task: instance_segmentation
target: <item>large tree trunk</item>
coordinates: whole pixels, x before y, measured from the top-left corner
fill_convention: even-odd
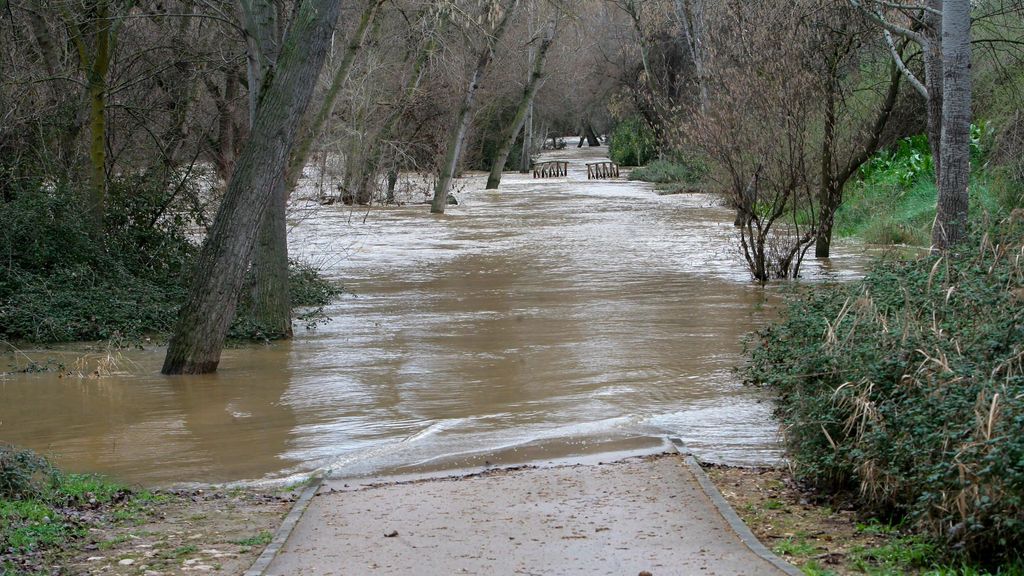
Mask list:
[[[91,197],[88,205],[94,231],[102,231],[105,214],[106,190],[106,144],[107,122],[106,116],[107,94],[107,79],[111,57],[112,23],[109,0],[100,0],[95,7],[96,32],[95,41],[87,82],[90,107],[89,123],[90,127],[90,143],[89,147],[90,167]]]
[[[271,193],[271,201],[262,218],[252,259],[251,274],[253,281],[251,292],[251,317],[264,336],[272,339],[291,338],[293,334],[291,313],[292,309],[290,295],[287,232],[287,193],[286,184],[283,177],[280,182],[276,182]]]
[[[383,0],[371,0],[361,18],[356,32],[350,41],[339,66],[317,112],[300,133],[291,155],[282,185],[274,189],[272,204],[264,215],[253,257],[251,303],[251,315],[258,326],[265,331],[265,335],[275,338],[291,338],[292,331],[288,260],[287,225],[287,202],[300,178],[315,139],[320,135],[327,120],[332,113],[337,97],[346,81],[356,56],[365,41],[367,31]],[[277,55],[272,53],[271,63],[276,60]]]
[[[163,374],[194,374],[214,372],[217,368],[225,335],[233,318],[238,297],[241,292],[261,219],[273,198],[266,192],[281,186],[290,153],[302,118],[308,106],[327,52],[341,6],[340,0],[306,0],[301,5],[287,37],[274,76],[260,99],[251,136],[241,155],[215,220],[199,257],[189,295],[180,312],[162,369]]]
[[[517,136],[523,128],[526,117],[537,91],[542,83],[544,67],[549,49],[553,43],[554,29],[554,22],[545,34],[536,55],[533,69],[529,80],[524,90],[511,125],[501,136],[501,144],[495,156],[485,189],[495,189],[499,187],[504,167]]]
[[[838,204],[838,195],[835,190],[834,157],[834,149],[836,130],[836,102],[838,95],[838,71],[833,68],[829,70],[828,84],[825,99],[825,113],[821,160],[821,176],[819,194],[819,213],[818,232],[816,240],[815,253],[816,258],[826,258],[830,256],[833,216]]]
[[[265,191],[271,195],[270,205],[263,214],[252,258],[249,315],[266,338],[290,338],[292,334],[290,297],[288,281],[288,263],[286,214],[287,198],[284,181]],[[282,41],[278,10],[281,6],[274,0],[242,0],[241,4],[245,22],[250,83],[250,118],[252,123],[267,83],[271,80],[280,55]]]
[[[478,58],[476,66],[469,81],[463,101],[456,115],[454,128],[448,141],[446,155],[441,166],[431,205],[431,213],[443,214],[447,205],[448,192],[459,162],[474,107],[476,94],[483,76],[494,55],[495,48],[502,37],[519,0],[511,0],[505,8],[497,24],[487,40]]]
[[[946,250],[961,241],[965,236],[968,212],[970,164],[970,135],[972,90],[970,33],[971,25],[971,6],[969,0],[946,0],[943,10],[942,41],[942,52],[944,61],[941,157],[936,223],[933,229],[933,247],[938,250]]]

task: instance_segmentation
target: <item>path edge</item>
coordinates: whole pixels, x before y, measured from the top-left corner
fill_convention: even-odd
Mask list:
[[[321,477],[313,477],[276,531],[271,541],[253,563],[243,576],[263,576],[270,565],[289,538],[298,522],[304,513],[312,499],[320,489],[323,481]]]
[[[670,439],[677,452],[683,459],[705,493],[713,503],[720,514],[744,544],[756,555],[774,566],[789,576],[803,576],[803,572],[774,553],[757,538],[739,516],[706,474],[697,459],[691,454],[685,451],[682,442],[679,438],[672,437]]]

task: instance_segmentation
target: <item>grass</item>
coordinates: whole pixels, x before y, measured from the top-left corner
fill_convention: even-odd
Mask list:
[[[64,473],[54,468],[43,458],[29,451],[0,444],[0,484],[4,488],[0,494],[0,574],[34,574],[41,568],[56,562],[56,558],[72,549],[88,535],[91,523],[102,517],[136,519],[142,510],[138,497],[157,499],[150,492],[137,493],[120,484],[96,475]],[[98,544],[100,548],[114,548],[119,542],[105,541]]]
[[[273,535],[270,531],[263,531],[248,538],[235,541],[235,544],[248,547],[265,546],[269,544],[272,541]]]
[[[942,556],[937,544],[920,536],[913,535],[894,539],[879,547],[856,549],[852,554],[854,567],[866,574],[874,576],[884,576],[904,574],[931,567],[937,558]]]
[[[818,550],[817,546],[808,542],[803,538],[788,538],[775,545],[773,551],[781,556],[808,556],[814,553]]]

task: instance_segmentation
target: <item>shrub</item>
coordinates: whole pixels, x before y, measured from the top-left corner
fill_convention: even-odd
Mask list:
[[[113,182],[110,187],[109,208],[103,236],[95,239],[78,194],[64,183],[21,190],[0,211],[0,311],[0,338],[55,342],[109,338],[118,333],[131,336],[168,330],[186,290],[184,280],[197,252],[187,233],[194,220],[187,212],[161,218],[167,199],[157,184],[135,177]]]
[[[0,339],[14,339],[35,342],[59,342],[135,337],[169,332],[185,299],[198,247],[190,238],[201,223],[203,207],[183,199],[199,197],[187,181],[181,190],[168,191],[161,183],[133,176],[111,182],[103,238],[94,238],[90,223],[85,220],[79,195],[64,183],[18,190],[10,200],[2,202],[0,212]],[[337,295],[337,289],[323,279],[314,268],[293,262],[290,277],[294,306],[322,307]],[[238,338],[251,338],[260,332],[240,318],[231,334]],[[323,321],[322,311],[314,310],[306,324]]]
[[[908,519],[931,537],[947,539],[953,549],[975,559],[1004,560],[1019,552],[1012,545],[1024,539],[1024,409],[1024,263],[1019,256],[1024,246],[1024,225],[1009,220],[962,246],[962,254],[906,262],[890,259],[879,262],[862,281],[848,285],[811,288],[790,303],[784,320],[757,333],[746,374],[749,380],[778,392],[777,410],[798,475],[820,488],[854,490],[866,511]]]
[[[629,175],[629,179],[655,183],[667,184],[672,183],[697,184],[709,172],[705,163],[695,159],[677,161],[663,160],[655,160],[642,167],[633,170]]]
[[[634,117],[624,121],[618,125],[612,133],[609,145],[609,156],[612,161],[623,166],[641,166],[646,164],[657,154],[657,149],[653,130],[639,118]]]
[[[55,472],[46,459],[29,450],[19,449],[10,445],[0,444],[0,499],[22,499],[34,497],[43,494],[53,477]]]

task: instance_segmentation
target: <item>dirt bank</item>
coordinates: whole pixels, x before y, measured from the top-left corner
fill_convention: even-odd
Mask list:
[[[51,559],[55,564],[48,573],[77,575],[156,576],[182,575],[209,572],[228,575],[241,574],[249,567],[266,544],[297,496],[292,491],[210,490],[155,491],[151,499],[110,511],[89,528],[85,539],[62,557]]]

